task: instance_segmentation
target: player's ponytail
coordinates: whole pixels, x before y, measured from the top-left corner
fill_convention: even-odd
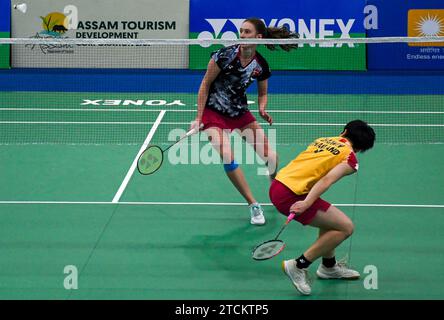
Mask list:
[[[249,18],[244,21],[250,23],[254,25],[258,33],[263,35],[263,38],[274,39],[280,39],[299,38],[299,33],[289,31],[286,27],[282,26],[283,27],[266,27],[263,21],[257,18]],[[297,49],[299,45],[295,44],[282,44],[277,46],[281,47],[280,48],[287,52],[293,49]],[[270,44],[266,44],[267,49],[272,50],[276,50],[276,45]]]
[[[266,34],[265,38],[276,39],[296,38],[300,38],[299,37],[298,33],[292,32],[287,29],[288,28],[282,27],[268,27],[270,28],[266,28]],[[293,49],[297,49],[299,45],[295,44],[280,44],[279,47],[288,52],[289,51]],[[265,46],[270,50],[276,50],[276,45],[273,45],[270,44]]]

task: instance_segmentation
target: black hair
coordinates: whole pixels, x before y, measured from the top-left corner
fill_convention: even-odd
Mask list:
[[[264,23],[261,19],[257,18],[248,18],[243,22],[249,22],[253,24],[255,28],[258,33],[263,35],[263,38],[278,39],[295,38],[299,38],[299,33],[289,31],[286,27],[282,26],[283,27],[266,27]],[[285,51],[289,51],[293,49],[297,49],[299,45],[295,44],[280,44],[282,45],[277,45]],[[276,50],[276,45],[270,44],[266,44],[267,49],[272,50]]]
[[[343,135],[346,138],[352,143],[353,149],[361,152],[365,152],[366,150],[371,149],[374,145],[375,140],[376,136],[374,131],[372,127],[371,127],[365,122],[361,120],[354,120],[347,123],[344,128]]]

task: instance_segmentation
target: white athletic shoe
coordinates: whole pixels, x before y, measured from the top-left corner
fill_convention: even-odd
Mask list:
[[[346,262],[341,261],[336,263],[334,267],[328,268],[326,267],[321,263],[318,268],[316,273],[319,278],[324,279],[340,279],[355,280],[360,278],[360,273],[352,269],[348,268]]]
[[[256,225],[263,225],[265,224],[265,220],[264,213],[259,203],[254,203],[249,206],[251,217],[251,221],[250,219],[251,224]]]
[[[299,269],[296,264],[296,262],[293,258],[293,260],[288,260],[282,261],[282,269],[291,280],[293,284],[300,293],[304,295],[311,295],[311,289],[309,281],[308,273],[307,269]]]

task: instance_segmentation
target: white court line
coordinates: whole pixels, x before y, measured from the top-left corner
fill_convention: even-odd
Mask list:
[[[375,124],[369,123],[370,126],[377,127],[444,127],[444,124]],[[273,123],[273,126],[326,126],[344,126],[344,124],[342,123]],[[267,123],[261,123],[259,124],[267,125]]]
[[[118,202],[119,205],[173,205],[173,206],[177,205],[204,206],[246,206],[246,203],[228,202],[130,202]],[[118,203],[116,202],[108,202],[80,201],[0,201],[0,205],[3,204],[26,205],[29,204],[51,204],[58,205],[56,204],[89,205],[113,205]],[[386,207],[409,208],[444,208],[444,204],[437,204],[435,205],[429,204],[359,204],[332,204],[339,207]],[[272,203],[263,203],[260,205],[267,206],[272,206]]]
[[[347,113],[380,114],[444,114],[444,111],[392,111],[358,110],[280,110],[266,109],[271,113]],[[96,109],[92,108],[88,109],[76,108],[0,108],[0,111],[61,111],[100,112],[159,112],[163,110],[157,109]],[[168,112],[191,112],[193,113],[197,111],[194,109],[169,109]],[[252,112],[258,113],[258,110],[249,110]]]
[[[134,159],[132,164],[129,169],[122,183],[114,197],[112,201],[112,203],[118,203],[120,199],[120,198],[124,191],[136,168],[138,159],[142,153],[146,148],[149,144],[155,132],[166,112],[166,110],[162,110],[159,114],[154,124],[148,134],[144,142],[139,150],[139,151]]]
[[[72,121],[74,122],[58,121],[0,121],[0,124],[89,124],[98,124],[129,125],[144,125],[155,124],[155,122],[104,122],[88,122]],[[369,123],[369,125],[376,127],[444,127],[444,124],[375,124]],[[273,126],[332,126],[344,126],[344,123],[273,123]],[[164,122],[161,124],[170,125],[189,125],[191,122]],[[262,122],[259,124],[267,124]]]
[[[142,125],[153,124],[156,122],[130,122],[114,121],[116,122],[110,121],[102,121],[104,122],[96,121],[87,122],[81,121],[0,121],[0,124],[57,124],[94,124],[125,124],[123,125],[130,124],[138,124]]]

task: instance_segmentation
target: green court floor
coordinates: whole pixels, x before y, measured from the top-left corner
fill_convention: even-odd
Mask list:
[[[315,279],[316,261],[309,271],[314,279],[312,296],[301,297],[279,267],[281,260],[298,256],[316,239],[316,230],[293,222],[281,236],[288,245],[280,255],[268,261],[258,262],[251,259],[251,250],[256,244],[274,237],[285,220],[269,203],[267,177],[256,174],[260,164],[242,164],[243,169],[257,199],[265,205],[267,224],[262,227],[250,226],[248,208],[229,182],[219,164],[173,164],[166,162],[156,174],[144,177],[135,171],[117,202],[112,203],[152,124],[146,127],[139,143],[107,141],[105,136],[101,143],[75,143],[76,134],[86,138],[88,133],[97,135],[97,128],[88,125],[88,129],[82,128],[76,133],[65,129],[66,142],[33,144],[29,141],[2,141],[0,148],[0,299],[244,299],[248,300],[269,299],[299,300],[304,299],[444,299],[444,291],[442,230],[444,218],[444,169],[442,160],[444,143],[424,142],[420,135],[411,143],[389,141],[390,126],[378,127],[384,132],[373,150],[359,156],[360,174],[344,178],[327,192],[323,198],[335,204],[353,219],[356,233],[338,248],[337,257],[348,256],[349,262],[363,277],[356,281],[324,281]],[[283,165],[303,150],[305,142],[294,136],[294,143],[289,143],[289,132],[276,125],[278,152]],[[165,136],[174,125],[167,122],[188,122],[188,117],[176,118],[169,111],[151,140],[166,145]],[[75,266],[78,271],[78,290],[67,290],[64,286],[66,266]],[[369,266],[377,269],[377,289],[366,289],[365,282]],[[1,126],[11,127],[9,115],[1,114]],[[311,138],[310,127],[301,126],[303,140]],[[334,119],[334,123],[365,114],[351,114]],[[437,140],[442,137],[442,127],[431,127]],[[342,127],[325,125],[325,129],[331,135]],[[428,124],[443,125],[442,113]],[[413,116],[409,116],[412,124],[423,123]],[[407,127],[402,127],[406,135],[415,136]],[[304,118],[309,123],[317,123],[320,119]],[[158,114],[152,112],[149,121],[154,122]],[[278,124],[287,121],[278,117]],[[275,104],[269,110],[278,109]]]

